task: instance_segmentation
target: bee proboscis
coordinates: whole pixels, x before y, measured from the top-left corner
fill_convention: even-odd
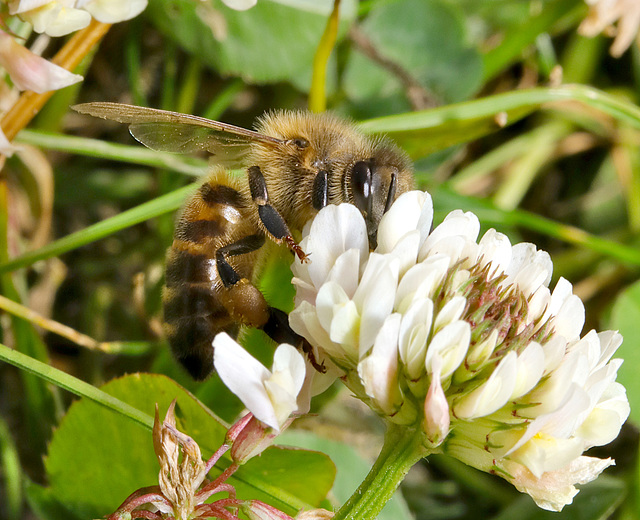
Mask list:
[[[259,120],[256,131],[187,114],[101,101],[73,106],[78,112],[129,124],[132,137],[153,150],[184,153],[205,151],[223,158],[226,165],[246,166],[246,179],[236,179],[218,165],[185,205],[175,229],[174,240],[167,253],[165,288],[163,292],[164,329],[175,356],[195,379],[203,379],[213,371],[212,339],[222,330],[236,337],[242,325],[260,328],[278,342],[289,342],[309,352],[309,345],[289,328],[286,313],[269,306],[254,284],[255,267],[266,240],[285,245],[304,262],[309,260],[294,238],[317,212],[327,204],[352,203],[364,215],[371,248],[375,247],[378,223],[394,200],[413,185],[412,168],[407,156],[389,141],[361,134],[354,125],[331,114],[314,114],[302,111],[281,111],[268,113]]]

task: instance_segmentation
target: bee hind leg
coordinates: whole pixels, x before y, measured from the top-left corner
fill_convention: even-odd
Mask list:
[[[220,292],[220,299],[234,321],[255,327],[261,327],[269,320],[269,307],[262,294],[248,279],[241,276],[228,261],[228,257],[250,253],[260,248],[265,243],[265,236],[260,233],[246,236],[239,240],[218,249],[216,253],[216,266],[220,280],[225,290]]]
[[[248,170],[248,177],[251,196],[253,201],[258,206],[258,215],[266,231],[275,242],[279,243],[284,242],[290,250],[294,252],[301,261],[305,261],[308,257],[295,241],[289,228],[285,220],[276,208],[270,204],[268,192],[265,180],[261,170],[258,166],[251,166]]]

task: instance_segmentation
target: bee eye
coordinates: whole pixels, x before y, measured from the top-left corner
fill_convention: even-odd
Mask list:
[[[364,213],[369,213],[371,208],[373,183],[372,180],[372,173],[370,165],[367,161],[359,161],[353,166],[350,181],[352,194],[354,199],[354,205]]]
[[[295,146],[301,149],[303,149],[309,146],[309,142],[306,139],[302,138],[296,138],[291,141],[295,144]]]

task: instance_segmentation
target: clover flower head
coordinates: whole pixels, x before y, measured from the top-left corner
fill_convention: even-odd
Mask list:
[[[377,248],[370,253],[365,221],[354,205],[326,206],[307,228],[300,246],[313,258],[311,263],[294,262],[293,269],[297,292],[294,311],[290,315],[290,326],[311,343],[320,359],[325,357],[335,363],[348,387],[387,421],[422,430],[424,447],[451,455],[474,467],[503,476],[545,509],[560,510],[577,492],[574,484],[591,480],[613,462],[581,456],[588,447],[606,444],[616,437],[630,410],[623,387],[614,381],[621,361],[610,359],[623,340],[617,332],[590,332],[581,337],[585,307],[564,278],[550,291],[552,263],[548,254],[527,243],[512,245],[506,236],[491,229],[478,241],[480,222],[472,212],[453,211],[432,231],[433,211],[430,195],[416,191],[401,195],[379,223]]]

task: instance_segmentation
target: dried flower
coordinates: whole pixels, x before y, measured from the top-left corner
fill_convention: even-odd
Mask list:
[[[411,191],[398,198],[379,225],[377,250],[369,252],[365,221],[354,205],[329,206],[321,210],[307,230],[300,247],[311,255],[312,263],[293,263],[294,283],[297,287],[296,308],[290,315],[290,325],[314,346],[317,359],[329,358],[342,372],[342,379],[355,394],[389,422],[423,430],[423,444],[432,451],[443,451],[473,466],[500,475],[531,496],[542,508],[560,510],[577,492],[573,484],[590,481],[612,462],[580,456],[590,446],[606,444],[616,437],[630,410],[623,387],[614,381],[621,360],[610,360],[623,339],[617,332],[590,332],[580,339],[585,309],[567,281],[561,278],[552,293],[548,287],[553,267],[548,254],[527,243],[511,245],[507,237],[491,229],[477,242],[480,224],[473,212],[453,211],[430,233],[433,211],[429,194]]]
[[[271,443],[275,435],[266,440],[259,435],[265,428],[249,413],[229,429],[225,442],[207,462],[202,460],[199,446],[191,437],[177,430],[174,412],[175,400],[170,406],[162,424],[159,419],[157,405],[153,430],[153,444],[160,465],[159,485],[142,488],[131,494],[107,520],[128,520],[139,518],[150,520],[203,520],[209,518],[222,518],[228,520],[239,520],[238,512],[244,513],[248,518],[256,520],[294,520],[287,515],[273,507],[256,500],[240,500],[236,498],[235,489],[226,481],[250,456],[241,461],[232,457],[232,464],[217,478],[210,482],[206,480],[207,473],[232,445],[245,455],[249,453],[258,454]],[[229,497],[207,502],[214,494],[226,493]]]
[[[589,13],[577,30],[584,36],[591,37],[604,33],[615,37],[613,44],[610,51],[612,56],[619,57],[630,47],[634,40],[639,42],[638,35],[640,24],[640,3],[636,0],[585,0],[589,7]]]

